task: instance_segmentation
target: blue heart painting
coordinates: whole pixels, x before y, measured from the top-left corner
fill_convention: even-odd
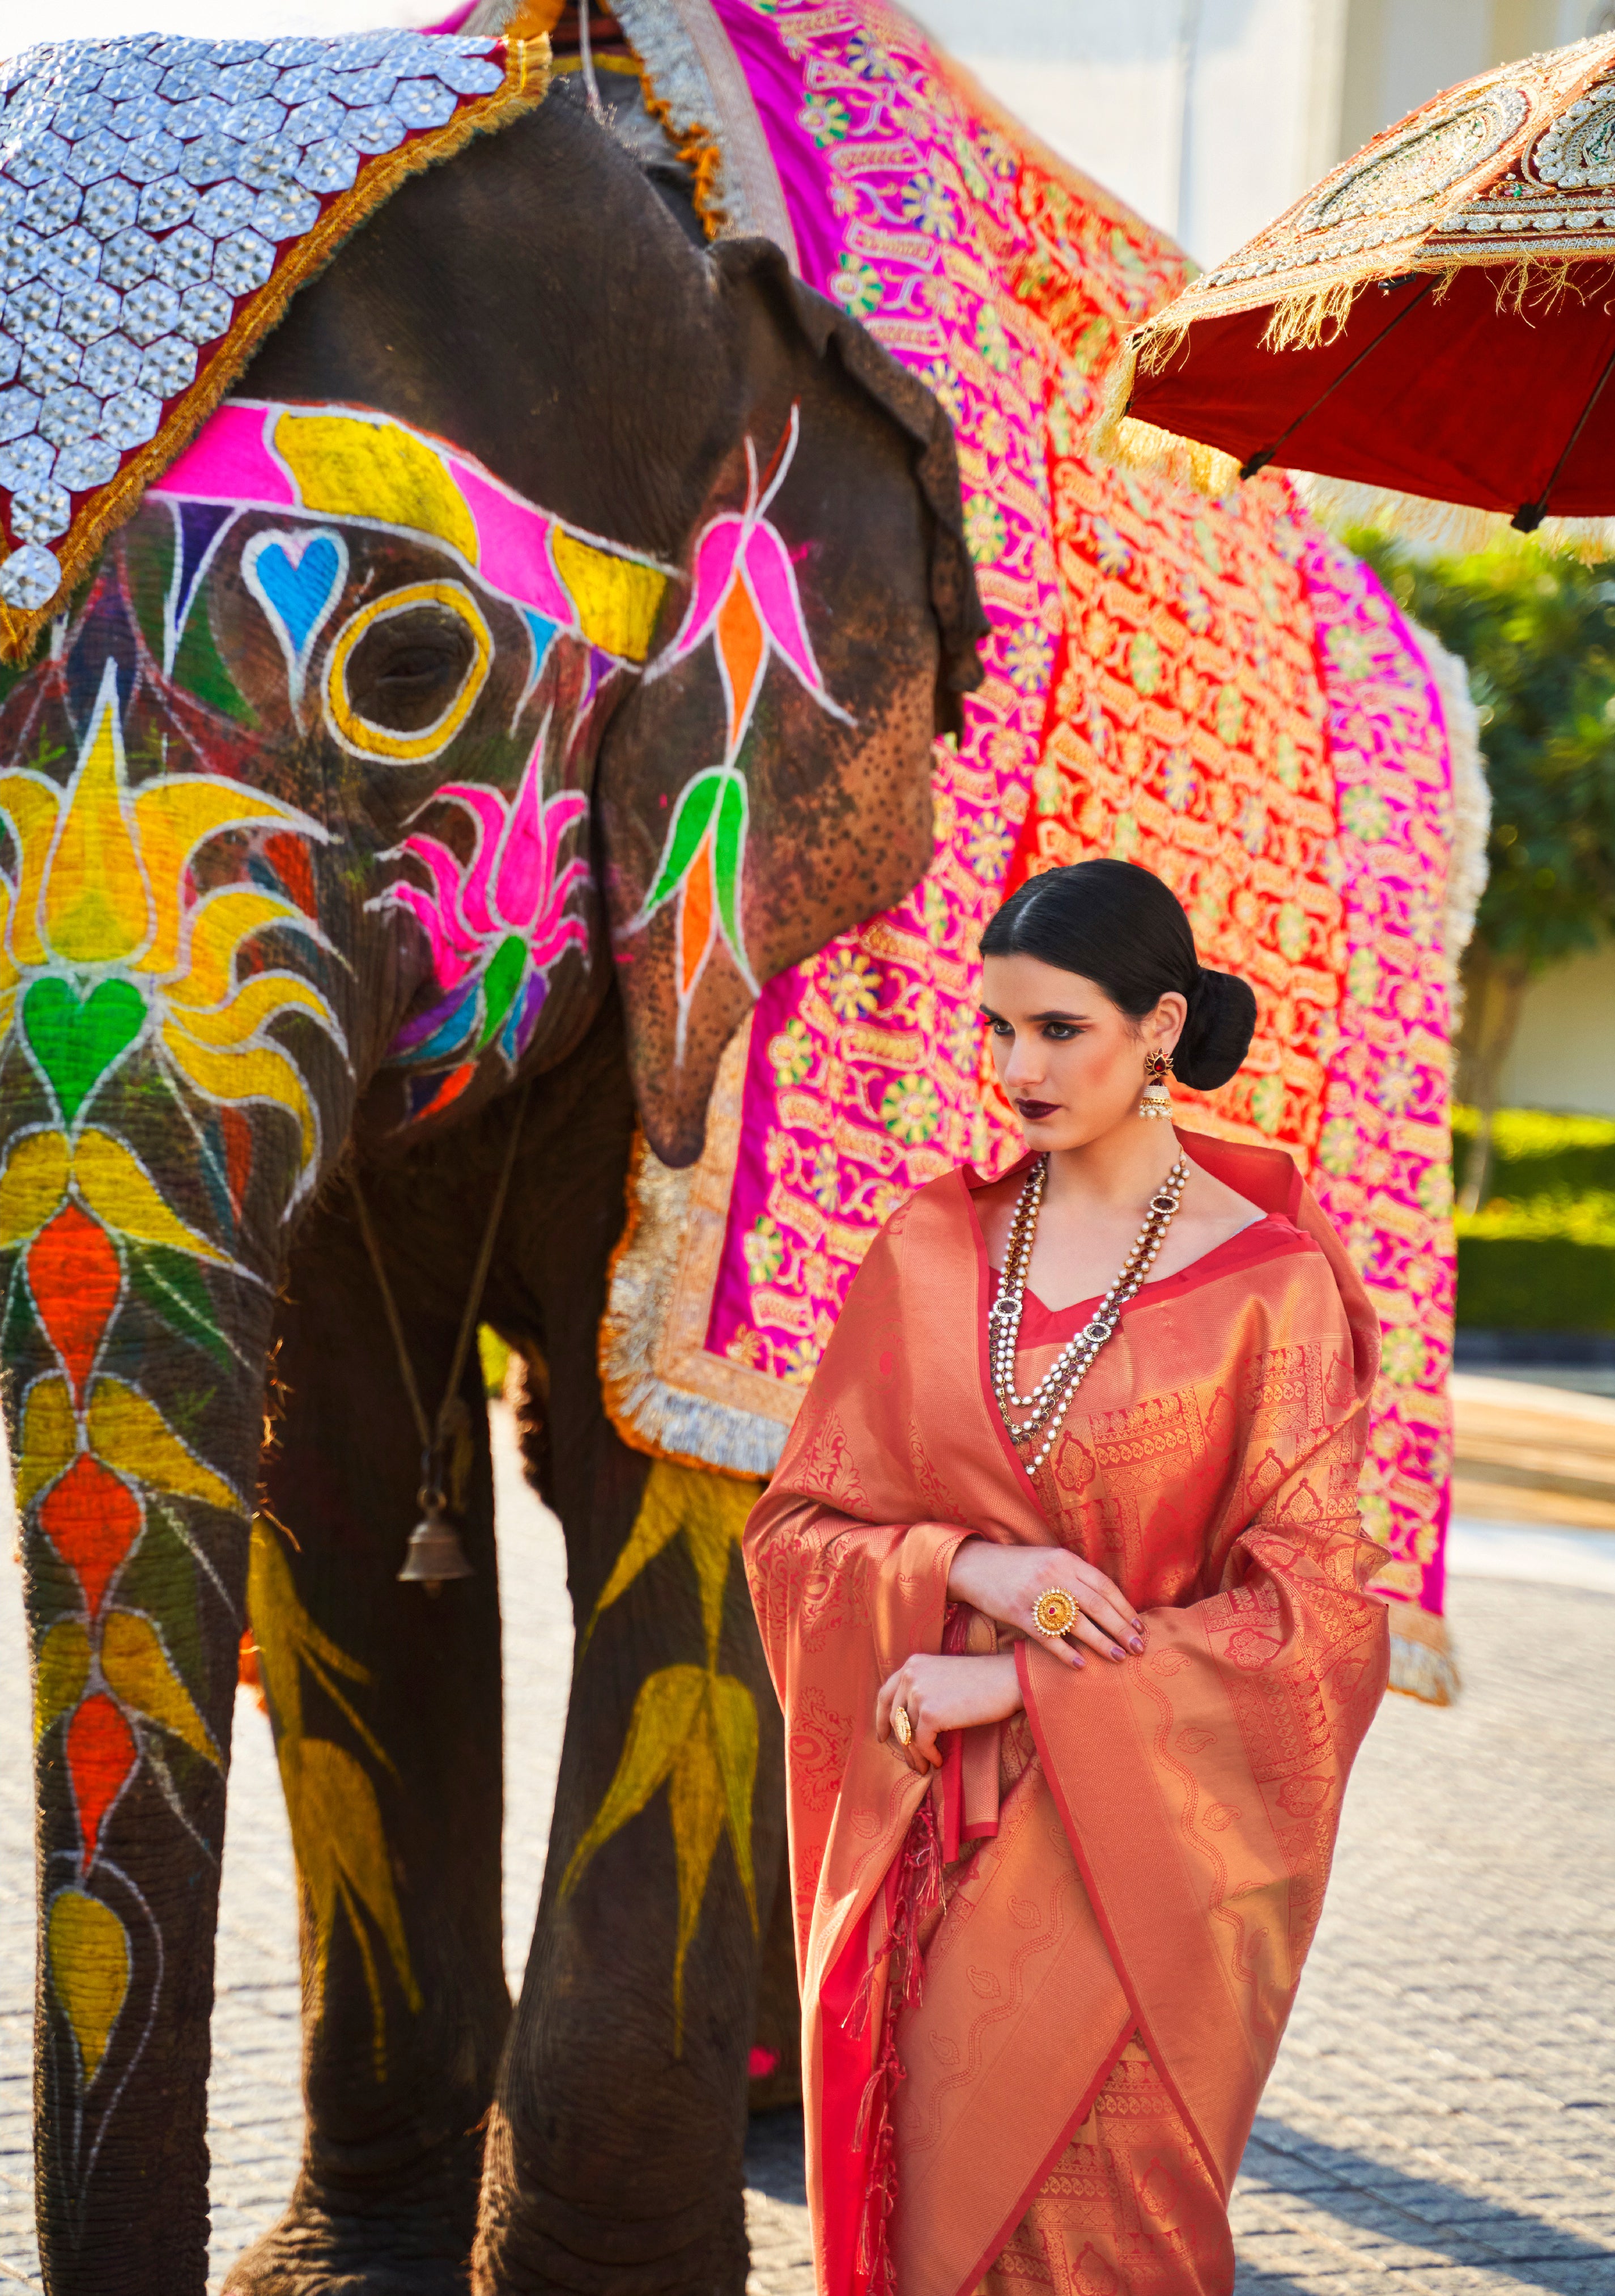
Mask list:
[[[348,555],[343,537],[326,529],[296,534],[265,532],[253,537],[242,554],[242,578],[265,611],[286,657],[292,706],[300,702],[311,649],[346,586]]]

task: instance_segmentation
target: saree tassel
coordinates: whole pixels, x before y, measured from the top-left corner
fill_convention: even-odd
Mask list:
[[[911,1821],[896,1868],[887,1948],[867,1971],[857,1997],[867,2011],[877,1971],[885,1965],[888,1975],[873,2067],[860,2100],[854,2142],[865,2161],[865,2200],[860,2226],[857,2267],[869,2296],[897,2296],[888,2226],[898,2194],[893,2101],[905,2072],[897,2047],[898,2012],[922,1999],[924,1971],[919,1933],[928,1915],[942,1904],[944,1894],[942,1846],[931,1799],[928,1794]]]
[[[855,2140],[865,2161],[865,2194],[859,2232],[857,2270],[867,2296],[896,2296],[896,2280],[889,2233],[897,2195],[896,2147],[892,2107],[898,2084],[906,2076],[896,2049],[894,2015],[889,1994],[881,2049],[860,2104]]]

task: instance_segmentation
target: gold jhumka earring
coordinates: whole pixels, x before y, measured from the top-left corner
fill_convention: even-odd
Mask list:
[[[1145,1068],[1146,1082],[1139,1104],[1139,1115],[1151,1119],[1171,1119],[1172,1105],[1165,1079],[1173,1072],[1171,1054],[1153,1051],[1146,1056]]]

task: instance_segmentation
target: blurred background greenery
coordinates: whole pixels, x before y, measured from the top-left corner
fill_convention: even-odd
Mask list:
[[[1459,1325],[1500,1331],[1615,1333],[1615,1120],[1506,1109],[1493,1116],[1488,1197],[1480,1210],[1456,1212]],[[1481,1128],[1478,1110],[1460,1104],[1454,1111],[1455,1176],[1463,1174]]]
[[[1462,969],[1463,1015],[1455,1048],[1454,1157],[1457,1210],[1459,1326],[1498,1331],[1615,1333],[1615,1121],[1604,1115],[1498,1106],[1531,988],[1547,978],[1600,980],[1584,964],[1588,954],[1608,950],[1615,921],[1615,561],[1586,563],[1519,541],[1463,556],[1436,556],[1361,530],[1345,538],[1373,565],[1401,606],[1467,663],[1492,806],[1488,882]],[[1571,1057],[1561,1085],[1574,1111],[1615,1106],[1615,1077],[1604,1073],[1611,1017],[1596,990],[1570,1028]]]

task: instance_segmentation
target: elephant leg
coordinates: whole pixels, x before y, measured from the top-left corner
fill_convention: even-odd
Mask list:
[[[529,1455],[547,1461],[545,1494],[563,1521],[578,1641],[545,1883],[532,1951],[502,2065],[488,2146],[482,2218],[471,2281],[480,2296],[541,2290],[593,2296],[741,2296],[748,2267],[742,2187],[749,2060],[756,2013],[759,1923],[771,1903],[783,1838],[781,1731],[735,1546],[758,1486],[647,1459],[621,1443],[604,1411],[594,1348],[611,1250],[620,1231],[632,1121],[625,1076],[616,1063],[614,1004],[578,1055],[547,1078],[543,1142],[521,1187],[522,1226],[501,1271],[493,1321],[548,1335],[529,1392]]]
[[[244,1620],[250,1495],[257,1469],[268,1308],[226,1326],[213,1296],[196,1283],[183,1303],[202,1345],[174,1334],[132,1283],[109,1233],[71,1202],[43,1226],[7,1283],[8,1414],[33,1665],[38,1923],[35,2107],[37,2216],[45,2281],[53,2296],[202,2296],[208,2259],[206,2110],[216,1921],[239,1639]]]
[[[465,2288],[480,2173],[481,2129],[510,2009],[502,1955],[500,1895],[502,1802],[500,1636],[487,1418],[474,1352],[462,1388],[471,1429],[464,1480],[463,1542],[475,1575],[432,1593],[396,1578],[418,1511],[419,1440],[349,1196],[343,1190],[312,1215],[293,1257],[278,1330],[279,1416],[266,1467],[266,1505],[253,1536],[250,1611],[289,1811],[299,1883],[307,2126],[304,2161],[288,2213],[228,2274],[230,2296],[445,2296]],[[422,1391],[435,1406],[447,1378],[473,1246],[446,1250],[423,1277],[382,1180],[368,1185]]]
[[[800,2103],[802,2098],[801,2019],[791,1882],[787,1863],[782,1859],[769,1917],[765,1929],[760,1956],[758,2007],[750,2065],[749,2101],[751,2112],[768,2112]]]

